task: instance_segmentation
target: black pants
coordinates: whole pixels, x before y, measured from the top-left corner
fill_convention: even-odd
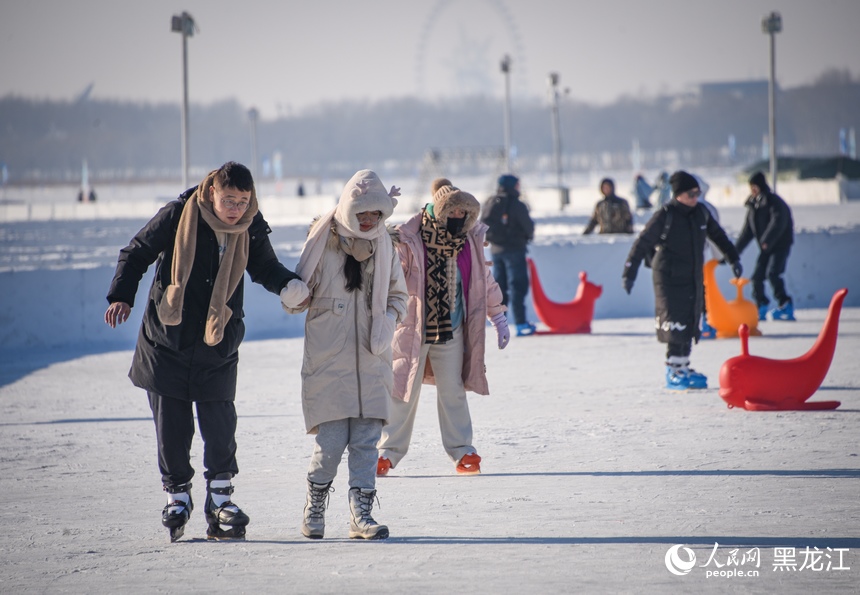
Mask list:
[[[783,306],[791,299],[786,290],[783,276],[790,251],[790,246],[783,249],[769,252],[760,251],[752,276],[752,295],[756,302],[757,306],[767,306],[770,302],[765,293],[764,284],[766,278],[772,286],[774,296],[778,306]]]
[[[691,349],[692,345],[691,341],[687,341],[682,343],[667,343],[667,359],[673,356],[685,357],[689,357],[691,353]]]
[[[194,423],[193,406],[196,405],[198,423],[204,446],[203,452],[204,476],[207,480],[228,474],[232,476],[238,473],[235,434],[237,423],[237,417],[234,401],[199,401],[195,402],[171,398],[147,391],[155,425],[158,450],[158,464],[164,486],[171,488],[189,482],[196,473],[190,462],[190,451],[195,430]]]

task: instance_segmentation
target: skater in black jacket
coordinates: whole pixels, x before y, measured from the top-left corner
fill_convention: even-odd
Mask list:
[[[533,240],[535,228],[527,205],[520,200],[520,179],[511,174],[504,174],[498,178],[497,193],[485,201],[482,208],[481,221],[487,225],[486,240],[490,243],[493,263],[492,273],[502,291],[503,297],[502,304],[508,307],[514,319],[517,336],[528,336],[536,333],[536,326],[526,319],[525,298],[529,289],[529,280],[526,257],[528,244]]]
[[[756,172],[749,180],[751,194],[745,204],[747,211],[743,227],[735,244],[736,249],[739,255],[754,238],[760,246],[760,252],[751,278],[753,287],[752,294],[757,304],[760,320],[765,320],[769,309],[773,319],[794,321],[793,301],[786,291],[783,277],[794,236],[791,210],[782,198],[771,191],[762,172]],[[764,282],[766,278],[770,281],[778,307],[772,310],[768,308],[770,302],[765,293]]]
[[[160,210],[120,252],[117,268],[107,298],[105,321],[111,328],[128,320],[141,279],[150,265],[156,263],[155,276],[149,293],[129,376],[135,386],[146,389],[155,423],[158,448],[158,464],[168,501],[162,513],[162,523],[171,530],[171,542],[181,537],[193,507],[190,483],[195,471],[190,462],[195,407],[204,448],[203,459],[207,489],[205,508],[209,539],[243,538],[250,518],[230,500],[233,476],[238,473],[235,436],[237,417],[234,405],[239,347],[244,335],[243,291],[244,273],[273,293],[301,291],[302,281],[279,262],[267,237],[271,231],[259,211],[251,172],[244,166],[230,161]]]
[[[731,264],[734,276],[739,277],[742,271],[737,252],[720,225],[698,201],[701,192],[696,178],[684,171],[677,171],[670,178],[673,198],[653,215],[630,250],[622,276],[624,289],[629,294],[632,290],[640,263],[647,258],[652,269],[655,295],[655,323],[658,341],[667,344],[666,385],[668,389],[679,390],[707,388],[707,377],[689,367],[692,342],[700,337],[699,322],[704,301],[703,280],[703,251],[706,238],[712,239]]]

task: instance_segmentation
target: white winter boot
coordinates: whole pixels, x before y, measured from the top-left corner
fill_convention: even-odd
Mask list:
[[[310,539],[323,539],[325,530],[325,511],[328,505],[330,492],[334,491],[330,482],[326,484],[317,484],[308,480],[308,486],[306,503],[301,531],[304,536]]]
[[[349,493],[349,501],[351,516],[349,538],[354,539],[358,538],[372,540],[385,539],[389,537],[389,530],[387,526],[378,524],[371,516],[374,498],[376,500],[376,490],[367,488],[350,488]]]

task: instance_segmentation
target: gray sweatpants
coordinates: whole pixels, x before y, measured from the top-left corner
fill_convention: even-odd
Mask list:
[[[381,435],[383,420],[374,418],[348,418],[319,424],[315,440],[315,444],[308,471],[308,479],[313,483],[326,484],[332,481],[335,477],[344,452],[348,446],[349,487],[375,489],[377,460],[377,444]]]

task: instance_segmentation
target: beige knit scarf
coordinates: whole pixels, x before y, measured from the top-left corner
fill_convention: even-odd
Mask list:
[[[226,249],[222,257],[209,303],[204,338],[206,345],[214,346],[221,342],[225,327],[233,312],[225,303],[231,298],[244,274],[248,259],[250,238],[247,231],[258,210],[258,205],[255,190],[251,189],[250,206],[235,225],[226,224],[218,218],[209,199],[210,189],[214,184],[216,169],[207,176],[188,200],[180,218],[175,239],[174,253],[171,265],[171,285],[167,287],[157,310],[163,324],[173,326],[181,324],[185,291],[195,259],[197,236],[198,213],[214,232],[227,234],[228,239]]]

